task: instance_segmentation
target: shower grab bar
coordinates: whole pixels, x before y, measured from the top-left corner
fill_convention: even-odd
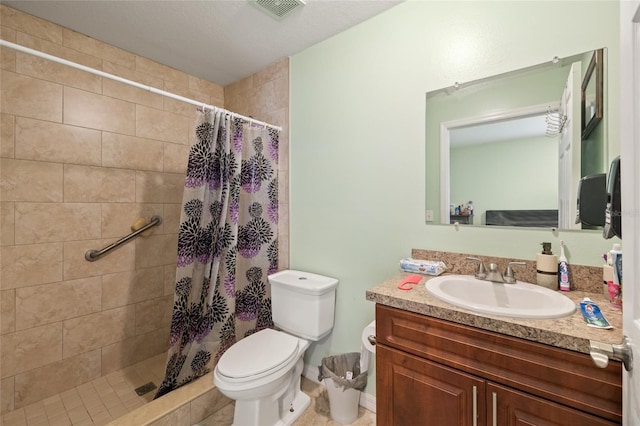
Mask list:
[[[151,227],[156,226],[162,223],[162,218],[159,216],[153,216],[148,224],[124,237],[117,241],[107,246],[100,250],[88,250],[85,254],[85,259],[90,262],[96,261],[102,256],[119,246],[136,237]]]

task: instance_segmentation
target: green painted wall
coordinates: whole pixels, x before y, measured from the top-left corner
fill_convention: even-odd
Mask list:
[[[566,242],[568,259],[573,263],[599,265],[600,255],[612,245],[596,232],[562,232],[479,228],[425,225],[425,93],[454,83],[478,79],[600,47],[608,47],[609,76],[618,76],[619,50],[618,1],[573,2],[482,1],[464,2],[409,1],[293,56],[290,62],[291,125],[290,130],[290,185],[291,267],[332,276],[340,280],[333,334],[309,348],[304,362],[317,366],[325,355],[359,350],[361,329],[374,318],[374,304],[365,300],[365,290],[398,273],[400,258],[410,256],[411,247],[533,259],[541,241],[551,241],[556,251],[562,238]],[[609,78],[609,150],[616,151],[619,91],[618,78]],[[375,394],[375,375],[371,375],[367,392]]]
[[[558,209],[558,176],[557,159],[558,147],[554,140],[544,137],[538,137],[467,146],[450,149],[451,174],[450,179],[450,193],[453,204],[467,204],[469,200],[473,201],[474,209],[474,226],[484,225],[486,221],[485,210]]]

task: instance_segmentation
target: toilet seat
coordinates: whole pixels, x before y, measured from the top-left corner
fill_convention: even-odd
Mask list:
[[[225,381],[236,383],[256,380],[270,374],[291,362],[298,354],[299,338],[271,329],[264,329],[241,340],[230,347],[221,357],[216,367],[220,376],[224,377]]]

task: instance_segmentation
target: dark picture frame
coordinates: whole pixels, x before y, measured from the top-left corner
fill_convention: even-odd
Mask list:
[[[590,62],[584,77],[581,88],[581,139],[586,139],[601,120],[603,116],[603,49],[599,49],[594,51]]]

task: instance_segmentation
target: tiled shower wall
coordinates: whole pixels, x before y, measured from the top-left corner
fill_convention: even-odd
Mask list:
[[[0,196],[0,252],[1,412],[12,410],[165,351],[172,303],[178,226],[184,176],[196,107],[28,55],[3,48],[0,52],[1,83]],[[212,105],[224,106],[224,88],[0,4],[0,34],[3,39]],[[147,238],[138,238],[91,264],[83,258],[87,249],[99,249],[130,232],[130,226],[138,217],[162,216],[164,222]],[[282,221],[283,239],[288,242],[288,225]],[[288,249],[283,259],[288,263]]]

